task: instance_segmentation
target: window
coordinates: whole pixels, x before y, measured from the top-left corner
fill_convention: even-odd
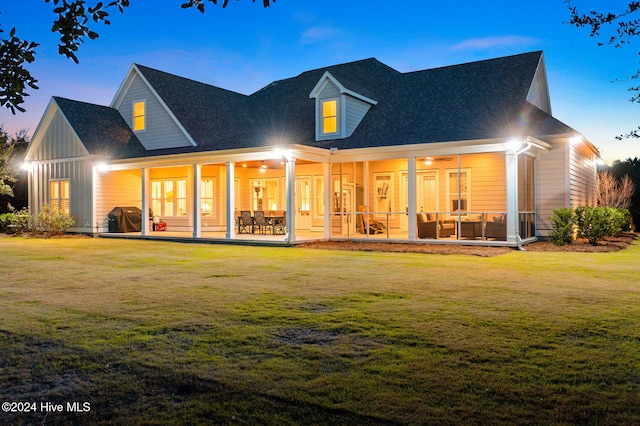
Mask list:
[[[319,177],[314,177],[315,187],[315,200],[316,198],[315,207],[315,213],[314,217],[324,217],[324,179]]]
[[[50,182],[50,207],[56,208],[69,215],[69,180],[56,180]]]
[[[391,212],[392,204],[392,196],[393,192],[391,187],[392,185],[392,177],[391,173],[374,173],[374,211],[379,215],[386,214],[387,212]]]
[[[322,133],[324,134],[337,133],[337,99],[322,101]]]
[[[251,179],[251,186],[252,189],[251,194],[252,200],[251,205],[253,210],[278,210],[278,179],[263,179],[259,180]]]
[[[205,178],[201,180],[201,214],[204,216],[214,216],[214,192],[215,182],[213,178]]]
[[[145,130],[145,101],[137,101],[133,103],[133,131],[140,131]]]
[[[187,192],[185,179],[170,179],[166,180],[152,180],[151,185],[152,198],[151,202],[153,214],[163,217],[180,216],[186,216],[187,212],[186,205],[186,196]]]
[[[448,205],[451,209],[450,211],[454,212],[458,210],[465,211],[470,211],[471,209],[469,201],[470,197],[470,170],[461,169],[460,172],[460,180],[458,177],[458,170],[448,170],[447,173],[448,176],[447,181],[447,189]]]

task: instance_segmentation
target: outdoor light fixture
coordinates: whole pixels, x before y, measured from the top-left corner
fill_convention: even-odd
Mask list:
[[[262,161],[262,163],[260,167],[259,171],[262,173],[266,172],[267,167],[268,166],[264,164],[264,161]]]
[[[506,146],[507,150],[512,151],[516,151],[521,148],[523,142],[521,140],[515,139],[511,139],[506,142]]]
[[[30,162],[22,162],[20,167],[21,167],[22,170],[27,171],[32,171],[33,167],[32,163]]]
[[[424,163],[426,165],[431,165],[433,164],[433,160],[432,157],[426,157]]]
[[[96,164],[96,167],[99,172],[104,172],[109,170],[109,166],[106,164],[101,162]]]
[[[582,142],[582,138],[579,136],[578,135],[571,137],[570,140],[571,145],[576,145]]]

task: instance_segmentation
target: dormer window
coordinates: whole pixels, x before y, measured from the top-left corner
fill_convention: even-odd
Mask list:
[[[331,100],[327,100],[322,102],[322,134],[328,134],[337,133],[337,99],[333,99]]]
[[[317,141],[325,141],[350,137],[359,125],[370,108],[378,103],[377,101],[354,90],[356,87],[349,83],[350,89],[329,73],[327,70],[314,87],[309,96],[310,98],[315,99],[315,135]],[[368,92],[365,88],[360,87],[356,90]]]
[[[133,131],[140,131],[145,130],[145,101],[144,100],[140,101],[133,102]]]

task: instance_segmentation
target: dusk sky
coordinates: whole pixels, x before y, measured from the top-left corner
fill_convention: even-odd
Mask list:
[[[226,10],[207,2],[206,14],[180,8],[181,0],[132,0],[124,14],[112,10],[111,26],[95,25],[100,39],[86,41],[79,51],[79,64],[57,54],[57,36],[50,31],[54,17],[53,5],[42,0],[1,1],[0,22],[5,35],[15,26],[19,37],[40,43],[35,62],[28,68],[39,81],[40,90],[33,91],[24,106],[28,112],[14,116],[6,109],[0,110],[0,121],[9,133],[26,127],[34,132],[51,96],[59,96],[108,106],[133,62],[249,95],[272,81],[295,76],[309,69],[373,57],[402,72],[431,68],[538,50],[544,51],[548,75],[553,115],[580,132],[600,150],[605,161],[640,156],[640,140],[615,141],[615,136],[637,128],[640,123],[640,104],[630,104],[629,81],[611,82],[624,79],[639,68],[638,44],[619,49],[597,46],[596,40],[589,38],[587,30],[579,30],[565,23],[569,18],[568,6],[561,0],[518,2],[512,0],[439,2],[426,0],[406,0],[399,2],[376,0],[279,0],[269,8],[262,8],[262,1],[231,0]],[[603,2],[575,0],[576,5],[586,10],[599,4],[625,5],[623,1]]]

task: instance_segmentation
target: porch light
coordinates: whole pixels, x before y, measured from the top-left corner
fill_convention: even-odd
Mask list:
[[[515,139],[511,139],[506,142],[506,146],[507,150],[512,151],[516,151],[520,149],[523,143],[523,141],[521,140]]]
[[[424,163],[426,165],[431,165],[433,164],[433,160],[432,157],[426,157]]]
[[[276,147],[272,152],[272,158],[270,159],[289,161],[291,157],[291,151],[289,150],[283,149],[279,147]]]
[[[109,166],[106,164],[101,162],[96,164],[96,167],[99,172],[104,172],[109,170]]]
[[[20,166],[21,169],[25,171],[32,171],[33,169],[33,164],[30,162],[22,162]]]
[[[264,161],[262,161],[262,163],[260,167],[259,171],[262,173],[266,172],[267,167],[268,166],[264,164]]]

